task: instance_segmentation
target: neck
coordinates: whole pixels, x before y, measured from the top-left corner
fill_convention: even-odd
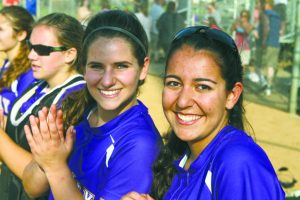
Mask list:
[[[61,73],[47,80],[46,80],[49,86],[49,89],[55,88],[55,87],[64,83],[67,79],[76,74],[79,74],[74,70],[70,70],[72,71],[66,71],[68,72]]]
[[[91,126],[96,126],[94,127],[100,126],[112,120],[132,107],[137,104],[137,101],[135,96],[133,100],[132,98],[131,100],[128,104],[128,100],[127,102],[125,102],[117,108],[113,110],[106,110],[102,108],[98,103],[97,108],[93,113],[89,121]]]
[[[228,118],[226,114],[223,119],[217,127],[205,137],[195,141],[189,142],[188,143],[190,151],[191,152],[190,157],[192,160],[192,161],[196,159],[204,150],[212,141],[218,134],[228,123]]]

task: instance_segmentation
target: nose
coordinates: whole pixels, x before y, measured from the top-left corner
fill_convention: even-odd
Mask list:
[[[101,81],[101,84],[105,87],[107,88],[115,84],[115,80],[113,71],[111,69],[107,69],[103,74]]]
[[[188,108],[188,107],[192,107],[194,103],[194,101],[193,96],[194,96],[192,88],[187,87],[183,87],[179,93],[178,96],[177,103],[177,107],[181,109]]]
[[[28,59],[31,60],[35,60],[37,56],[37,53],[32,49],[31,49],[28,55]]]

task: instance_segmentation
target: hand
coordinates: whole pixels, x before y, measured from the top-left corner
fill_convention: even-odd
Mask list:
[[[120,199],[123,200],[154,200],[150,195],[146,194],[140,194],[136,192],[131,192],[127,194]]]
[[[63,131],[63,114],[61,110],[57,111],[56,106],[52,105],[50,109],[50,113],[48,115],[48,109],[44,108],[38,112],[38,118],[33,117],[35,116],[30,116],[30,128],[27,124],[24,128],[27,140],[31,149],[33,156],[36,161],[45,171],[50,170],[58,170],[61,166],[65,166],[67,162],[67,159],[72,149],[74,140],[74,128],[70,127],[67,131],[66,138],[64,138]]]

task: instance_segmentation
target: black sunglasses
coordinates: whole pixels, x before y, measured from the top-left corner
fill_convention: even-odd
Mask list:
[[[232,50],[237,51],[239,51],[238,50],[234,41],[228,34],[220,30],[219,30],[205,26],[192,26],[183,29],[176,33],[175,38],[174,36],[173,42],[174,42],[185,37],[187,37],[193,34],[200,33],[207,33],[206,35],[212,39],[217,41],[230,47]]]
[[[34,49],[33,50],[39,55],[42,56],[46,56],[50,55],[51,52],[57,52],[66,51],[67,49],[67,48],[62,46],[60,47],[54,47],[42,45],[38,44],[39,45],[32,45],[29,40],[26,40],[27,45],[30,50]]]

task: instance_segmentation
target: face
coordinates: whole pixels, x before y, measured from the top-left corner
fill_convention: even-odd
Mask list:
[[[87,60],[85,76],[87,87],[92,97],[94,98],[98,105],[98,109],[100,109],[102,114],[112,115],[117,115],[123,112],[135,104],[136,104],[136,96],[139,80],[144,80],[147,73],[149,62],[148,58],[145,59],[144,67],[140,67],[137,60],[134,56],[131,49],[132,49],[131,45],[126,40],[117,37],[113,38],[108,38],[100,37],[90,45],[87,56]]]
[[[65,79],[65,77],[69,70],[70,66],[66,63],[66,59],[65,55],[66,51],[52,52],[48,55],[39,55],[33,48],[28,56],[32,63],[32,67],[34,78],[47,81],[50,86],[55,86],[62,83]],[[55,31],[51,28],[44,25],[41,25],[34,28],[31,35],[30,40],[31,45],[43,45],[55,47],[59,47],[62,46],[57,40]]]
[[[0,51],[7,53],[14,50],[14,49],[18,48],[18,44],[19,42],[17,38],[17,35],[13,29],[10,22],[4,16],[0,14]]]
[[[214,57],[210,52],[202,50],[196,51],[188,46],[183,46],[181,49],[177,50],[170,59],[167,65],[165,84],[163,92],[163,106],[165,115],[171,126],[178,137],[189,144],[195,144],[204,148],[227,123],[228,118],[226,108],[232,108],[234,104],[231,100],[231,93],[225,90],[226,86],[225,81],[222,77],[220,72],[220,68],[214,59]]]
[[[214,9],[213,6],[209,5],[208,5],[207,9],[208,7],[208,11],[209,13],[213,13]]]

